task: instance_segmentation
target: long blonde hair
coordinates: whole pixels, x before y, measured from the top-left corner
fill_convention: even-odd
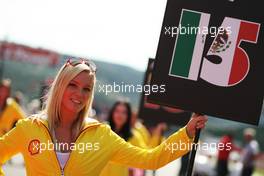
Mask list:
[[[59,125],[61,121],[61,105],[63,94],[70,81],[80,73],[84,71],[88,72],[89,73],[90,83],[91,89],[89,98],[84,107],[79,113],[77,118],[72,127],[72,139],[74,139],[75,140],[82,128],[84,124],[84,120],[88,115],[92,105],[94,94],[94,90],[96,79],[95,73],[93,72],[89,66],[85,64],[81,64],[81,63],[75,66],[72,65],[67,62],[61,67],[52,84],[47,94],[47,99],[44,105],[42,113],[44,113],[47,117],[48,125],[53,139],[54,141],[56,139],[55,134],[55,130]]]

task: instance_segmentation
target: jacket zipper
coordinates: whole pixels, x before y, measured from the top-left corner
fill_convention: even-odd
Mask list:
[[[88,129],[94,126],[89,126],[91,127],[87,127],[82,130],[81,130],[76,139],[74,142],[74,145],[76,143],[82,133],[86,131]],[[65,164],[65,165],[63,169],[63,173],[64,175],[64,171],[68,164],[72,154],[72,150],[69,155],[69,157]]]
[[[71,157],[72,151],[70,151],[69,157],[67,161],[66,162],[65,166],[62,168],[61,167],[59,163],[59,161],[56,153],[54,149],[53,148],[53,152],[57,161],[57,163],[56,161],[57,165],[59,168],[61,175],[62,176],[64,176],[64,171],[67,165],[68,164]],[[81,130],[81,131],[78,135],[76,139],[73,143],[77,143],[76,142],[82,133],[85,131],[89,128],[91,127],[86,127],[85,129]],[[52,140],[52,139],[49,129],[42,123],[41,123],[45,128],[49,135],[51,142]]]
[[[57,161],[56,163],[59,169],[62,176],[64,175],[64,171],[61,167],[59,163],[59,161],[56,153],[54,147],[53,149],[53,154],[54,154]],[[42,123],[41,123],[45,128],[49,135],[50,140],[53,142],[52,137],[48,128]]]

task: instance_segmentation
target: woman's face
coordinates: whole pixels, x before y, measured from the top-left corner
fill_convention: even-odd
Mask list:
[[[79,113],[84,107],[87,102],[90,95],[90,93],[92,89],[91,84],[91,80],[88,72],[84,71],[80,73],[77,76],[71,80],[65,90],[62,99],[62,109],[75,113]]]
[[[116,126],[122,127],[126,122],[128,117],[127,116],[127,109],[125,105],[124,104],[120,104],[118,105],[117,105],[113,113],[113,122],[114,122]]]

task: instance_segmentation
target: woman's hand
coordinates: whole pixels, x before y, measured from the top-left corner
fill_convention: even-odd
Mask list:
[[[189,122],[188,122],[186,127],[187,131],[187,135],[191,138],[193,138],[195,135],[196,129],[200,129],[204,128],[206,123],[208,119],[206,116],[202,115],[201,115],[194,113],[191,118]]]

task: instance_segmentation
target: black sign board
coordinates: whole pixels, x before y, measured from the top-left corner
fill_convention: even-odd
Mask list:
[[[164,105],[173,106],[178,108],[231,120],[257,125],[260,117],[263,99],[264,87],[264,19],[261,1],[237,0],[219,0],[215,1],[209,0],[168,0],[160,37],[151,84],[160,85],[166,84],[166,91],[163,93],[153,93],[148,96],[148,101]]]

